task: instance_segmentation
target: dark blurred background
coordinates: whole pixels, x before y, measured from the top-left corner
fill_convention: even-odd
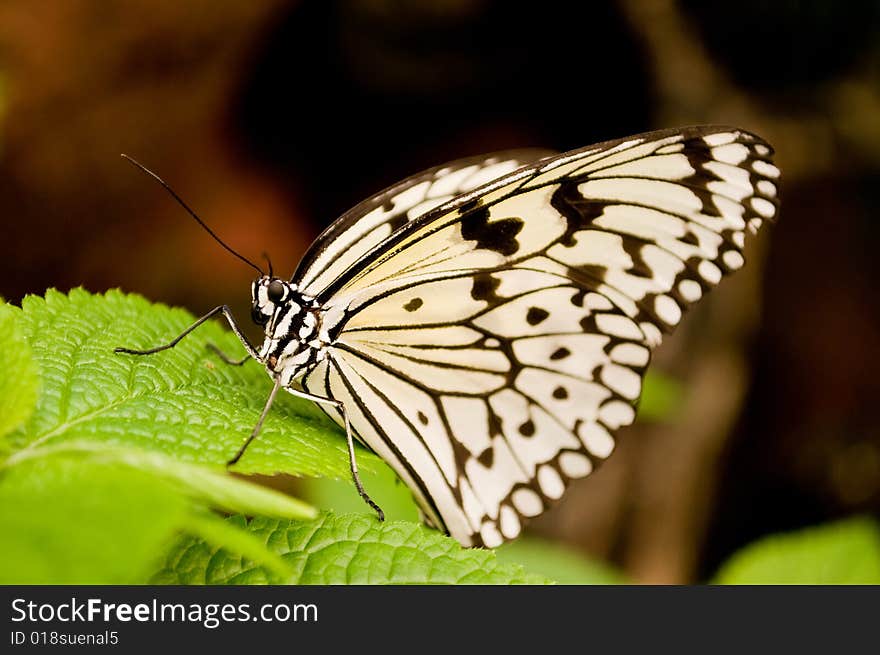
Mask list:
[[[118,158],[125,151],[160,173],[227,241],[253,259],[268,250],[277,270],[290,271],[318,231],[367,194],[425,167],[461,156],[524,145],[568,149],[651,129],[698,123],[728,123],[758,132],[775,146],[783,175],[781,219],[748,245],[749,265],[710,296],[658,352],[655,367],[681,379],[687,394],[674,420],[626,429],[617,452],[600,472],[574,486],[560,506],[534,524],[534,531],[615,563],[640,582],[688,582],[705,579],[728,554],[759,536],[853,514],[880,512],[880,292],[880,187],[880,2],[647,1],[513,3],[487,0],[183,2],[72,0],[54,3],[7,0],[0,5],[0,254],[0,294],[13,302],[49,287],[121,288],[200,313],[226,301],[246,318],[250,271],[217,247],[154,183]]]

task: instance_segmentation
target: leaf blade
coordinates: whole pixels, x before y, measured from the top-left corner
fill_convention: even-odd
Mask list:
[[[210,584],[253,584],[257,583],[316,584],[543,584],[549,582],[545,577],[527,574],[518,564],[501,563],[492,551],[477,549],[462,549],[456,541],[416,524],[402,521],[381,523],[374,518],[361,515],[336,515],[328,513],[313,521],[295,522],[256,518],[247,525],[248,530],[284,559],[294,572],[288,579],[281,579],[262,567],[214,551],[196,539],[184,538],[170,551],[164,566],[154,575],[152,582],[166,584],[187,584],[203,579]]]
[[[736,553],[720,568],[713,581],[717,584],[880,584],[880,524],[869,518],[855,518],[821,526],[803,529],[795,532],[769,536],[752,543]]]
[[[72,440],[97,440],[112,446],[128,446],[160,452],[186,462],[222,466],[235,453],[259,415],[269,387],[268,377],[257,363],[234,368],[221,363],[204,346],[209,340],[230,353],[241,347],[233,335],[216,324],[206,324],[173,349],[145,357],[113,354],[114,346],[147,347],[166,342],[195,321],[187,311],[150,304],[140,296],[114,291],[95,296],[76,288],[66,295],[50,289],[44,298],[29,296],[22,303],[23,328],[44,376],[44,392],[29,422],[11,435],[14,447],[30,448]],[[237,467],[237,472],[345,477],[348,473],[348,454],[340,430],[308,403],[285,394],[277,400],[261,432]],[[376,457],[361,448],[358,462],[368,470]]]
[[[0,377],[0,439],[28,420],[36,407],[40,383],[38,370],[29,345],[25,339],[24,331],[21,325],[21,310],[4,302],[0,302],[0,369],[3,373]]]
[[[516,563],[524,566],[527,570],[544,575],[560,584],[579,585],[605,585],[622,584],[627,581],[623,574],[602,561],[591,559],[567,546],[534,537],[524,536],[512,542],[507,543],[495,550],[500,561]]]
[[[178,526],[184,523],[188,508],[183,498],[149,476],[100,463],[60,455],[30,460],[5,470],[0,478],[0,550],[0,584],[118,584],[142,582],[156,555],[170,543]],[[127,507],[127,512],[118,512],[120,505]]]
[[[14,454],[4,462],[4,467],[15,466],[25,461],[58,455],[72,455],[87,456],[91,461],[129,467],[164,480],[178,491],[194,500],[203,502],[224,511],[294,519],[314,519],[317,515],[317,510],[307,503],[277,491],[229,475],[224,471],[215,470],[202,466],[179,462],[158,453],[128,448],[108,448],[99,443],[88,441],[70,441]]]

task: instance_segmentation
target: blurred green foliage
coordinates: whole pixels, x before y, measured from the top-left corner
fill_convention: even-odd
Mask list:
[[[550,541],[526,535],[512,542],[503,545],[496,550],[499,560],[507,562],[517,562],[526,567],[529,571],[546,576],[559,584],[599,585],[622,584],[629,582],[623,574],[604,562],[589,558],[572,549]]]
[[[875,520],[867,518],[854,518],[822,526],[766,537],[740,550],[722,566],[712,582],[720,584],[880,584],[880,527]]]

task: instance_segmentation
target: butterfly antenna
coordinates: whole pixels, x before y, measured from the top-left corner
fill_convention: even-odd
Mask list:
[[[273,270],[273,266],[270,258],[267,252],[263,251],[262,254],[262,258],[266,260],[268,267],[268,275],[271,279],[274,275]]]
[[[164,180],[155,173],[134,159],[123,153],[122,157],[156,180],[178,203],[205,231],[227,251],[239,259],[259,272],[261,276],[266,275],[261,268],[226,244],[178,195]],[[271,275],[271,263],[270,265],[270,277]]]

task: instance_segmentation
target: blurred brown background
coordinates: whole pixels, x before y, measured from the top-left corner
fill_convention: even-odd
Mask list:
[[[880,293],[880,184],[880,2],[647,1],[506,3],[480,0],[305,2],[131,2],[6,0],[0,7],[0,221],[0,294],[12,301],[50,287],[122,288],[199,313],[226,301],[245,319],[250,271],[217,247],[153,182],[118,158],[125,151],[160,173],[227,241],[254,260],[266,249],[278,270],[290,271],[319,230],[367,194],[422,168],[460,156],[516,146],[571,148],[651,129],[697,123],[728,123],[755,131],[775,145],[783,174],[781,219],[749,245],[749,266],[721,286],[659,351],[655,366],[683,379],[688,395],[674,423],[627,429],[618,452],[598,474],[574,486],[563,503],[534,528],[620,565],[639,582],[685,582],[704,579],[727,554],[758,536],[856,513],[880,512]]]

